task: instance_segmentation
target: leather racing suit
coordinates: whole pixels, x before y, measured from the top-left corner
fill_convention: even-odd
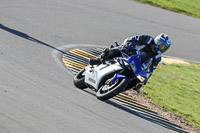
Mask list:
[[[141,84],[146,84],[147,81],[152,74],[161,60],[161,54],[156,53],[154,49],[155,44],[154,40],[155,39],[148,35],[138,35],[136,36],[130,37],[124,40],[124,41],[120,46],[111,48],[107,49],[109,48],[104,49],[103,53],[97,58],[95,59],[90,59],[89,64],[92,65],[99,64],[105,60],[109,58],[121,56],[121,52],[123,52],[129,55],[130,56],[137,53],[136,52],[136,51],[140,51],[141,57],[141,63],[144,63],[149,62],[150,59],[151,61],[148,68],[147,80],[146,80]],[[141,87],[140,85],[139,89]]]

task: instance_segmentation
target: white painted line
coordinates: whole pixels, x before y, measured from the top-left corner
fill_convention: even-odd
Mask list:
[[[66,71],[72,76],[74,75],[70,72],[69,71],[66,67],[62,61],[62,55],[63,53],[59,51],[61,51],[65,52],[75,48],[106,48],[110,46],[99,46],[92,44],[70,44],[68,45],[61,46],[56,48],[60,50],[53,49],[55,50],[52,50],[51,55],[52,53],[52,56],[57,64]],[[166,55],[162,55],[162,57],[170,58],[180,60],[191,62],[198,63],[200,63],[199,61],[190,60],[176,57]]]
[[[68,44],[70,45],[66,45],[58,47],[57,48],[52,50],[51,54],[55,61],[60,67],[66,71],[72,76],[74,76],[67,68],[63,62],[62,61],[62,57],[63,53],[60,51],[66,52],[72,49],[77,48],[98,48],[96,47],[100,48],[104,48],[109,46],[99,46],[91,44]],[[57,49],[59,50],[56,50]]]

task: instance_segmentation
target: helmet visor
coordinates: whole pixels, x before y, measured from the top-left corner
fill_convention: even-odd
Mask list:
[[[159,48],[162,52],[162,53],[166,51],[167,51],[168,47],[169,46],[167,46],[163,43],[162,42],[159,46]]]

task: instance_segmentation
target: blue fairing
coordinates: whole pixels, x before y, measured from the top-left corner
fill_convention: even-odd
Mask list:
[[[112,84],[117,80],[121,78],[126,78],[129,83],[129,78],[124,75],[120,74],[121,73],[117,73],[114,75],[114,79],[113,77],[111,81]]]
[[[134,71],[135,76],[141,75],[143,77],[147,79],[147,72],[146,70],[142,70],[141,62],[140,53],[141,52],[137,51],[137,55],[132,55],[132,56],[127,59],[129,60],[123,59],[123,60],[130,65],[132,62],[133,60],[134,64],[134,65],[136,69],[135,73]],[[128,77],[119,73],[116,73],[114,77],[112,78],[111,83],[113,83],[118,79],[122,78],[126,78],[128,82],[130,81]]]
[[[137,51],[137,55],[132,55],[131,58],[130,56],[128,60],[125,60],[125,63],[126,61],[129,65],[133,60],[136,68],[135,75],[137,76],[138,75],[142,75],[140,76],[146,77],[147,73],[147,71],[143,70],[142,69],[141,62],[140,53],[141,52]]]

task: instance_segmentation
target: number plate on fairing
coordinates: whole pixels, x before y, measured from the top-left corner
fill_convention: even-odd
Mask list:
[[[86,83],[94,87],[96,87],[96,86],[97,72],[94,70],[93,70],[89,69],[91,70],[86,70],[85,73],[85,83]]]

